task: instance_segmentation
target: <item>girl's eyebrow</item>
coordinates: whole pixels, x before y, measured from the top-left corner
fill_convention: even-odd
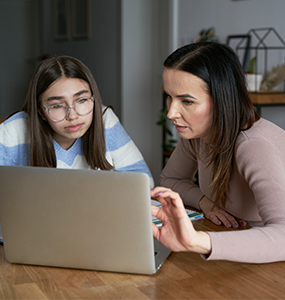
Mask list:
[[[74,93],[74,97],[79,96],[86,93],[91,92],[88,90],[82,90],[80,91],[75,94]]]
[[[52,96],[46,99],[47,103],[48,101],[57,100],[62,100],[66,98],[62,96]],[[83,94],[91,92],[88,90],[82,90],[78,92],[73,95],[73,97],[77,97]]]

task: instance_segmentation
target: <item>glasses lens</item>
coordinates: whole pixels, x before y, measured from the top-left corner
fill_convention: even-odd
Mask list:
[[[93,97],[89,98],[84,98],[77,100],[74,104],[74,106],[67,106],[63,104],[57,104],[50,107],[49,108],[48,112],[51,119],[56,122],[59,122],[63,120],[67,117],[68,111],[73,108],[77,114],[83,116],[88,114],[93,110],[94,106],[94,101]]]
[[[64,120],[67,114],[67,107],[65,105],[59,104],[57,105],[53,105],[55,106],[50,107],[49,112],[50,118],[55,121],[59,121]]]
[[[84,98],[77,100],[74,105],[75,111],[80,115],[86,115],[90,113],[93,110],[94,104],[93,98]]]

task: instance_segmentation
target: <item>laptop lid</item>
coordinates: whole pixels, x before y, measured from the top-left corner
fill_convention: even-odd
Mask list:
[[[83,170],[30,167],[0,166],[0,222],[2,230],[6,260],[15,263],[96,270],[106,271],[146,274],[154,274],[171,251],[155,241],[159,248],[155,250],[152,228],[151,206],[148,175],[141,173],[106,171]],[[155,261],[155,251],[157,255]]]

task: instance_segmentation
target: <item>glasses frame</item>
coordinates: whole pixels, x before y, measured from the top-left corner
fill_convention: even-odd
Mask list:
[[[95,100],[93,96],[89,97],[83,97],[77,100],[76,100],[74,104],[70,106],[68,105],[63,105],[66,107],[67,111],[65,118],[64,118],[61,120],[54,120],[50,115],[50,109],[54,106],[52,105],[48,107],[44,107],[42,104],[41,106],[48,114],[49,118],[54,122],[61,122],[67,119],[69,115],[70,109],[73,108],[77,115],[81,116],[85,116],[89,114],[94,110]],[[85,114],[81,114],[77,112],[75,108],[75,104],[80,100],[82,100],[83,99],[90,99],[93,103],[93,107],[89,112]]]

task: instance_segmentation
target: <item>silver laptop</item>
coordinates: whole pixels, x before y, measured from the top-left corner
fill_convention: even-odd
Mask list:
[[[15,263],[118,272],[145,274],[152,274],[156,272],[168,256],[171,251],[153,239],[152,230],[151,204],[148,175],[142,173],[86,170],[74,170],[33,167],[0,166],[0,218],[6,259],[11,263]]]

